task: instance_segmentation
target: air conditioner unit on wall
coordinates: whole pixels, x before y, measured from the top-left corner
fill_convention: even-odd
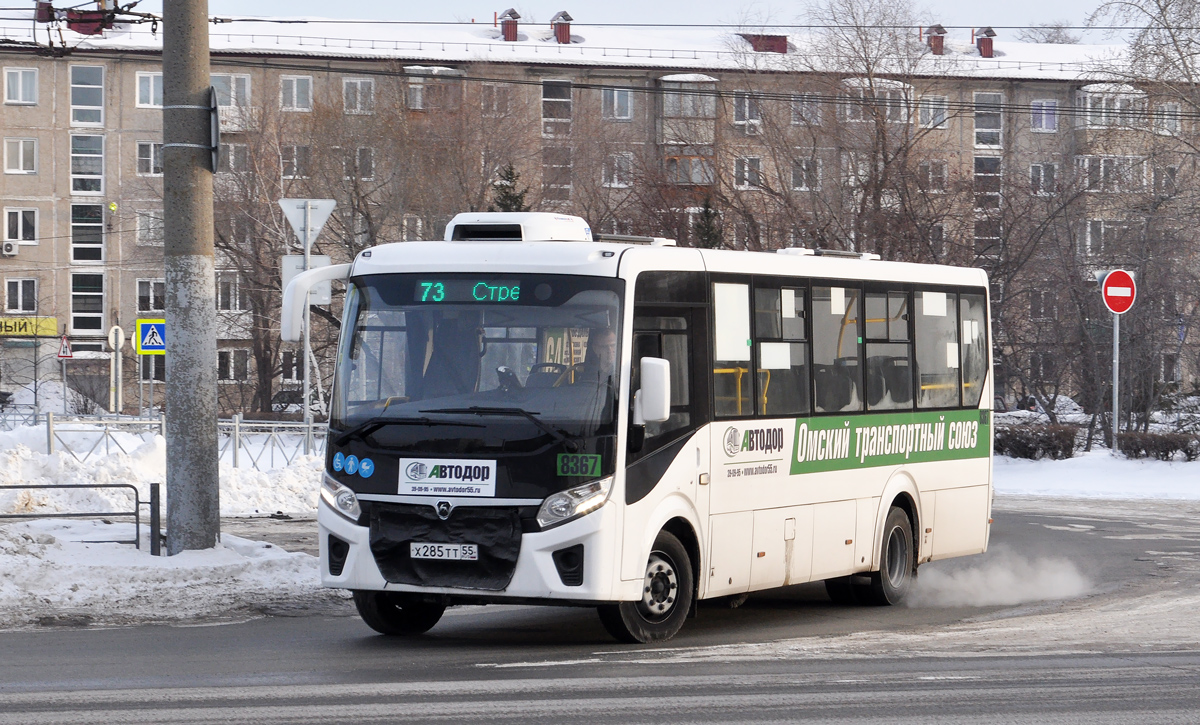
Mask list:
[[[14,257],[18,255],[19,247],[17,241],[5,241],[0,244],[0,255],[7,257]]]

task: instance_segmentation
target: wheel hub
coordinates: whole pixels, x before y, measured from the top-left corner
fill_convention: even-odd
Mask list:
[[[659,553],[654,551],[650,556],[645,577],[641,607],[646,615],[656,618],[662,618],[674,607],[678,586],[677,574],[673,564]]]

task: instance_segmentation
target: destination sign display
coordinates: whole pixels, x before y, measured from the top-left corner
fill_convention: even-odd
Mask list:
[[[413,301],[420,303],[516,303],[520,301],[521,288],[519,280],[511,279],[418,279],[414,287]]]

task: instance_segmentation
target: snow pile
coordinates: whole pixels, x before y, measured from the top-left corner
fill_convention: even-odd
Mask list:
[[[0,526],[0,620],[8,627],[53,624],[110,624],[228,619],[296,609],[342,608],[346,593],[320,588],[317,558],[301,553],[288,553],[275,546],[224,535],[216,549],[184,552],[174,557],[153,557],[148,554],[145,528],[140,552],[129,544],[84,542],[133,538],[133,524],[107,524],[97,521],[57,521],[41,520]]]
[[[923,568],[907,604],[914,607],[1009,606],[1032,602],[1075,598],[1090,593],[1094,587],[1070,560],[1058,558],[1031,559],[1002,550],[994,552],[980,563],[947,571],[931,567]]]
[[[1200,500],[1200,464],[1195,463],[1136,460],[1114,457],[1108,450],[1076,454],[1072,459],[1035,461],[997,456],[994,462],[994,486],[997,494],[1071,497],[1082,498]]]
[[[151,482],[164,483],[166,470],[166,448],[164,438],[156,435],[144,442],[131,434],[116,434],[128,454],[114,447],[109,455],[94,455],[83,464],[65,450],[46,455],[44,427],[23,427],[0,435],[0,485],[97,484],[131,484],[137,487],[142,501],[148,501]],[[227,516],[249,515],[280,512],[311,515],[316,511],[323,460],[321,456],[301,456],[292,465],[265,472],[222,464],[219,469],[221,514]],[[132,510],[131,492],[124,489],[48,490],[0,490],[0,513],[47,513]],[[163,488],[164,503],[169,492]]]
[[[64,410],[64,393],[62,383],[57,381],[42,381],[38,384],[36,398],[39,413],[50,412],[61,414]],[[34,389],[32,383],[12,389],[14,405],[33,406],[35,399]],[[73,389],[67,388],[69,411],[82,411],[94,403]]]

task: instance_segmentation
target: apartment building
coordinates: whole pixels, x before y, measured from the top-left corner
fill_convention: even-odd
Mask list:
[[[298,250],[273,201],[283,197],[330,197],[340,205],[317,250],[341,260],[374,243],[436,237],[454,212],[489,207],[499,171],[511,165],[532,207],[581,214],[601,233],[669,234],[684,243],[766,250],[794,244],[879,252],[890,258],[987,266],[994,273],[1002,386],[1013,400],[1052,379],[1057,392],[1075,392],[1089,367],[1063,368],[1061,310],[1094,269],[1144,261],[1147,234],[1165,234],[1149,220],[1190,185],[1187,140],[1194,131],[1175,100],[1116,80],[1086,47],[1006,43],[983,32],[974,44],[937,33],[887,72],[832,64],[813,39],[715,29],[675,29],[666,37],[632,29],[575,27],[561,13],[553,24],[534,26],[504,17],[495,25],[353,27],[314,22],[277,28],[216,26],[212,34],[212,78],[219,99],[222,148],[217,176],[219,369],[224,407],[262,409],[300,376],[297,354],[276,339],[280,255]],[[75,352],[67,377],[87,395],[106,401],[110,328],[163,315],[162,235],[161,42],[148,28],[136,26],[87,37],[65,33],[70,51],[52,56],[18,45],[0,47],[5,96],[0,111],[6,167],[0,185],[5,220],[4,307],[0,315],[0,387],[7,389],[53,371],[59,336],[67,335]],[[1196,313],[1195,298],[1147,279],[1163,341],[1146,358],[1156,384],[1197,379],[1200,363],[1190,342],[1169,345],[1170,329]],[[139,382],[162,379],[162,357],[136,358],[125,346],[126,402],[136,401]],[[327,378],[336,303],[318,337],[318,366]],[[0,28],[9,40],[36,41],[27,25]],[[1195,246],[1186,229],[1170,229],[1175,249]],[[1175,280],[1178,259],[1153,279]]]

